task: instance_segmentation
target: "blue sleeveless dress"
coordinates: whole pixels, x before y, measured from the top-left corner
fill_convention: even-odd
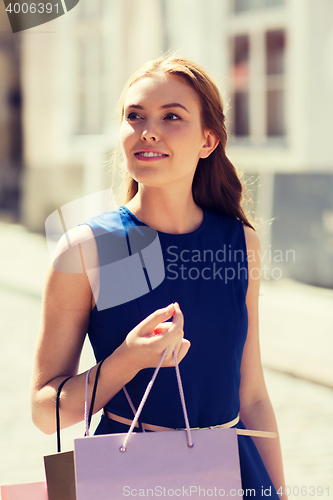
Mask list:
[[[114,258],[110,259],[111,249],[117,248],[116,255],[132,255],[127,231],[148,227],[123,206],[117,211],[106,212],[85,222],[92,228],[96,240],[100,262],[100,290],[97,304],[91,313],[88,332],[97,362],[107,357],[123,342],[127,334],[142,320],[157,309],[165,307],[173,302],[178,302],[184,315],[184,336],[192,343],[189,351],[180,364],[180,368],[189,420],[191,427],[207,427],[226,423],[236,418],[240,408],[239,392],[241,359],[247,334],[247,316],[246,297],[248,278],[246,244],[242,221],[204,209],[204,220],[200,227],[193,232],[184,234],[169,234],[157,232],[164,260],[165,277],[158,286],[151,286],[147,272],[148,292],[132,300],[109,307],[102,301],[111,285],[109,275],[103,271]],[[172,428],[185,428],[183,415],[174,368],[169,367],[160,370],[141,415],[141,422]],[[243,491],[254,489],[256,497],[278,497],[251,436],[238,436]],[[154,369],[145,369],[140,371],[126,387],[136,407],[152,375]],[[119,391],[106,406],[107,410],[115,414],[133,420],[133,415],[123,391]],[[103,415],[95,434],[110,433],[110,427]],[[111,420],[112,432],[127,432],[128,426]],[[241,421],[235,427],[245,428]]]

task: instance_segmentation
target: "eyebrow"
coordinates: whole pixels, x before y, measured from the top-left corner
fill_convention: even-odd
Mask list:
[[[188,114],[189,112],[186,107],[179,103],[175,103],[177,102],[173,103],[169,103],[162,106],[161,107],[162,109],[166,109],[178,107],[184,109]],[[130,105],[129,104],[128,108],[133,108],[142,110],[144,109],[142,106],[134,104]]]

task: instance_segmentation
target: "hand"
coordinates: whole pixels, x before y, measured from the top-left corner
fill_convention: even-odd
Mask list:
[[[121,347],[126,348],[131,361],[138,371],[144,368],[156,367],[165,348],[168,348],[165,358],[163,362],[162,366],[174,366],[173,350],[176,351],[178,363],[182,360],[186,354],[190,346],[190,342],[184,338],[183,325],[183,315],[177,302],[165,308],[157,310],[142,321],[129,333]],[[166,321],[173,316],[173,322]]]

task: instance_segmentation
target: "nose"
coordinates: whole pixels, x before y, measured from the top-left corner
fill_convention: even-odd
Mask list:
[[[141,139],[144,141],[153,142],[155,142],[159,140],[159,136],[156,130],[152,130],[154,129],[151,126],[149,127],[146,126],[141,135]]]

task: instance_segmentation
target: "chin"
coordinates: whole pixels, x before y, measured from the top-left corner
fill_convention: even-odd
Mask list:
[[[159,188],[165,186],[170,180],[166,176],[148,169],[141,170],[138,173],[137,169],[133,171],[129,169],[128,174],[137,182],[145,186],[154,187]]]

